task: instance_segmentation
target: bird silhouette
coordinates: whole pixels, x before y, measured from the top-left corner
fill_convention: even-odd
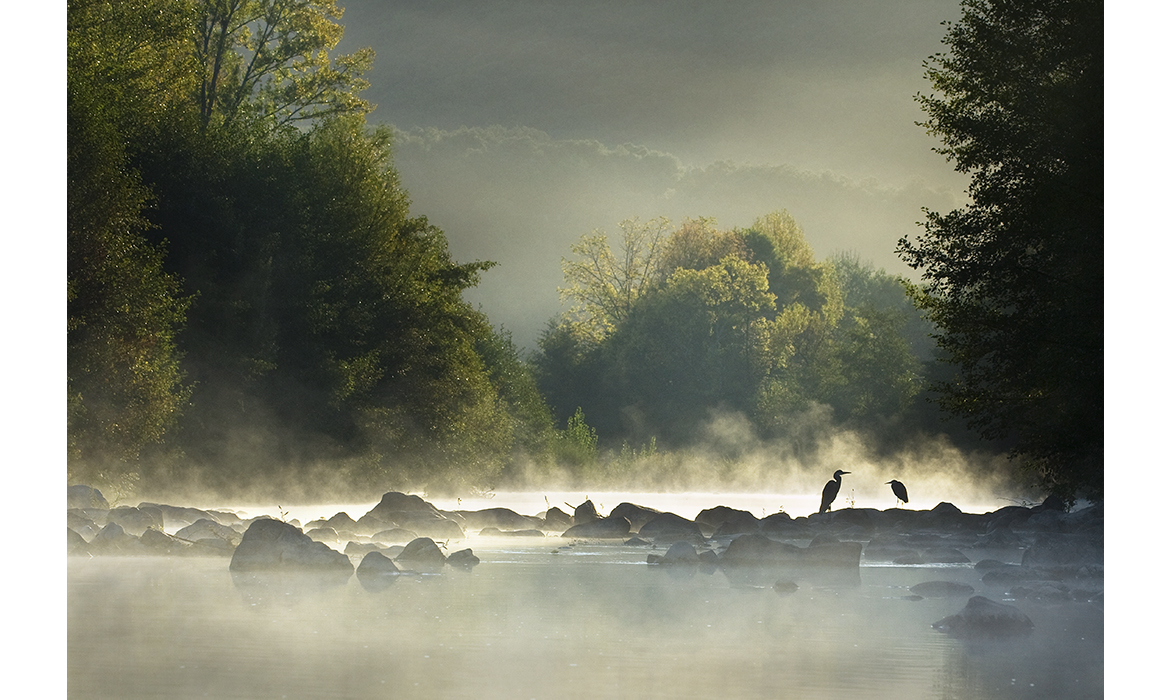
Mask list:
[[[842,475],[851,473],[851,472],[840,470],[836,470],[831,481],[827,482],[822,492],[822,498],[819,513],[823,513],[831,509],[831,505],[840,491]]]
[[[899,502],[904,502],[908,504],[908,493],[905,485],[901,482],[897,480],[890,480],[887,484],[891,485],[892,490]]]

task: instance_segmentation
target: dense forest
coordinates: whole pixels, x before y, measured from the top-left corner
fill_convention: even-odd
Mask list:
[[[113,488],[201,488],[225,494],[367,494],[393,489],[469,493],[543,479],[649,478],[709,440],[704,426],[733,415],[757,437],[800,455],[815,452],[820,432],[849,430],[865,437],[874,453],[891,452],[924,436],[944,434],[954,444],[1011,450],[1020,436],[947,420],[931,396],[962,383],[964,357],[944,340],[953,317],[940,312],[941,288],[898,279],[847,253],[819,259],[781,203],[746,228],[722,229],[711,219],[623,221],[613,242],[600,230],[583,236],[563,260],[568,313],[550,320],[535,352],[527,354],[462,297],[494,263],[453,261],[443,233],[412,207],[394,169],[392,131],[366,122],[371,107],[360,97],[373,52],[332,55],[343,31],[335,0],[69,0],[68,13],[68,478]],[[728,443],[707,454],[734,461],[739,446]]]

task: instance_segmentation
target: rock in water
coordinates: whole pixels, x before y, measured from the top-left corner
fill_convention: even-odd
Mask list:
[[[108,510],[110,505],[98,489],[85,485],[79,484],[69,486],[67,500],[68,508],[87,509],[95,509]]]
[[[396,581],[400,572],[397,566],[388,557],[377,551],[367,553],[361,561],[356,570],[356,575],[361,585],[368,590],[382,590]]]
[[[938,581],[930,581],[918,584],[909,588],[912,593],[926,598],[971,595],[974,591],[973,587],[966,584],[950,581],[940,580]]]
[[[348,575],[353,573],[353,566],[348,557],[322,543],[314,541],[295,526],[275,519],[265,518],[254,521],[244,534],[233,554],[229,568],[236,572],[279,571],[332,572]]]
[[[965,608],[956,614],[934,623],[931,627],[958,637],[1007,637],[1030,633],[1034,626],[1031,620],[1018,609],[1012,606],[992,601],[982,596],[973,596],[969,600]]]
[[[413,570],[422,573],[434,573],[440,571],[446,559],[439,547],[430,537],[419,537],[407,544],[404,550],[396,557],[396,561]]]
[[[446,563],[451,566],[462,569],[469,570],[480,563],[480,559],[469,548],[454,552],[446,558]]]
[[[627,538],[630,534],[630,521],[624,517],[611,515],[605,518],[597,519],[572,526],[563,533],[561,537],[574,538]]]

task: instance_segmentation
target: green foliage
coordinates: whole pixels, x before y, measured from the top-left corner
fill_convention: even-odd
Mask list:
[[[204,127],[214,122],[228,125],[240,118],[252,118],[282,126],[299,121],[337,115],[367,113],[373,108],[356,94],[369,85],[361,76],[373,64],[373,50],[365,48],[352,55],[330,58],[329,53],[342,38],[343,27],[332,20],[340,19],[343,11],[334,0],[197,0],[199,18],[195,25],[194,54],[199,66],[199,82],[195,97]]]
[[[443,232],[409,210],[409,200],[392,165],[390,130],[367,128],[359,76],[373,55],[368,51],[333,60],[327,55],[341,37],[340,10],[332,0],[74,1],[70,3],[69,396],[71,471],[102,475],[110,459],[132,460],[140,448],[166,437],[172,459],[133,463],[149,486],[185,476],[223,490],[280,489],[338,479],[357,493],[388,487],[467,491],[491,487],[512,459],[551,449],[553,421],[511,339],[461,298],[492,263],[452,261]]]
[[[126,147],[143,133],[138,121],[163,119],[173,105],[184,67],[180,50],[185,17],[183,3],[91,2],[76,0],[69,5],[67,282],[68,286],[68,465],[75,478],[113,483],[134,477],[142,449],[160,445],[176,422],[190,390],[184,385],[174,333],[182,326],[188,302],[180,293],[177,279],[163,270],[163,247],[149,244],[143,235],[150,226],[143,214],[153,200]],[[152,31],[158,40],[144,43],[135,33]]]
[[[570,248],[579,260],[561,260],[567,286],[559,289],[562,299],[575,302],[570,317],[582,334],[599,343],[627,318],[636,301],[650,286],[659,261],[661,240],[671,224],[662,217],[643,223],[634,218],[619,223],[622,236],[621,249],[615,253],[609,246],[607,236],[599,231],[584,237]]]
[[[568,420],[564,431],[559,432],[555,448],[555,455],[558,462],[576,467],[589,466],[596,462],[598,454],[598,435],[596,429],[589,426],[585,421],[582,409],[578,407],[575,412]]]
[[[800,416],[820,405],[831,407],[840,423],[863,428],[888,427],[910,404],[921,384],[920,365],[910,350],[908,318],[917,316],[897,279],[856,266],[847,280],[856,287],[853,304],[847,306],[840,276],[832,262],[817,262],[798,224],[784,211],[760,218],[745,230],[719,230],[712,219],[688,220],[644,255],[639,269],[654,271],[650,278],[642,278],[623,313],[606,316],[606,332],[595,334],[570,317],[552,324],[542,338],[535,364],[539,383],[554,409],[581,405],[593,415],[600,432],[614,446],[660,440],[673,450],[693,444],[708,421],[721,410],[747,415],[763,437],[791,437]],[[567,277],[582,269],[598,269],[597,260],[618,260],[603,238],[588,237],[573,250],[585,260],[564,263]]]
[[[955,381],[936,385],[944,409],[963,417],[987,439],[1008,439],[1040,485],[1068,500],[1076,493],[1103,497],[1103,8],[1100,0],[964,0],[962,20],[949,26],[944,42],[950,52],[931,57],[925,68],[937,94],[917,97],[928,117],[924,125],[943,142],[939,151],[971,178],[971,205],[945,214],[929,211],[921,237],[899,241],[899,255],[922,274],[924,285],[915,291],[915,301],[939,328],[938,345],[959,371]]]

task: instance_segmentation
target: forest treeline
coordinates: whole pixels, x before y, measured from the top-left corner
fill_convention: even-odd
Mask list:
[[[964,426],[945,423],[924,389],[956,381],[953,367],[937,362],[936,327],[911,300],[927,294],[846,253],[818,260],[796,221],[783,210],[764,214],[748,228],[722,229],[711,219],[622,221],[619,240],[594,231],[566,253],[562,294],[573,310],[552,320],[530,356],[461,296],[493,262],[454,262],[442,231],[414,211],[393,167],[391,130],[366,123],[371,106],[360,97],[373,52],[331,55],[342,33],[334,0],[70,0],[68,14],[68,445],[70,478],[120,488],[200,487],[228,494],[366,494],[409,489],[456,493],[496,488],[540,475],[587,477],[654,469],[666,451],[686,452],[704,439],[703,426],[722,414],[741,416],[760,439],[785,443],[797,454],[815,449],[817,431],[848,429],[869,437],[879,452],[943,431],[958,443],[975,444]]]

